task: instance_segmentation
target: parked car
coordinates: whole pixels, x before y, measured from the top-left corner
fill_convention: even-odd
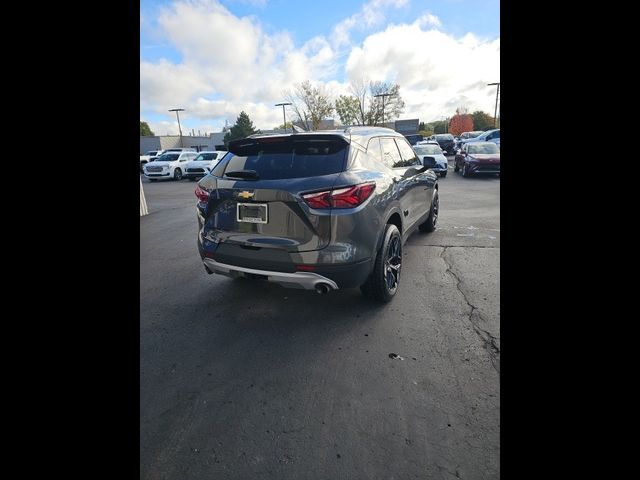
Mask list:
[[[185,171],[183,174],[183,178],[188,178],[189,180],[194,181],[207,175],[224,156],[228,152],[224,151],[201,151],[196,158],[185,165]]]
[[[422,162],[423,165],[437,173],[442,177],[446,177],[448,170],[448,162],[437,142],[427,143],[420,142],[412,147]]]
[[[189,147],[186,147],[182,148],[173,148],[165,150],[164,152],[196,152],[196,149],[194,148]]]
[[[459,137],[456,137],[456,143],[455,147],[456,151],[461,148],[465,141],[469,139],[474,138],[482,134],[484,132],[482,131],[471,131],[469,132],[464,132],[459,135]]]
[[[147,152],[143,155],[140,156],[140,170],[142,173],[143,165],[145,164],[152,161],[156,158],[163,153],[163,150],[153,150]]]
[[[461,141],[459,148],[466,144],[480,142],[490,142],[495,143],[500,148],[500,129],[493,129],[484,132],[478,136]]]
[[[500,174],[500,151],[498,146],[492,142],[472,142],[464,145],[460,153],[456,154],[454,168],[455,173],[461,170],[463,177],[467,177],[473,174],[482,173]]]
[[[359,287],[364,295],[383,302],[389,302],[397,292],[401,277],[403,243],[416,228],[426,233],[435,230],[439,211],[437,175],[424,167],[404,136],[388,128],[366,127],[351,127],[344,130],[309,132],[266,136],[260,135],[229,142],[229,152],[214,169],[197,183],[198,248],[206,271],[235,277],[241,276],[274,282],[286,287],[306,289],[326,293],[332,290]]]
[[[404,135],[407,140],[412,146],[419,142],[420,141],[424,140],[424,136],[417,134],[411,134],[409,135]]]
[[[443,151],[449,154],[455,154],[455,143],[453,135],[449,134],[436,134],[431,137],[438,143]]]
[[[181,180],[183,176],[184,170],[186,163],[196,158],[199,153],[187,151],[185,152],[166,152],[161,155],[152,162],[145,164],[143,168],[144,176],[151,181],[155,181],[158,179],[170,179]]]

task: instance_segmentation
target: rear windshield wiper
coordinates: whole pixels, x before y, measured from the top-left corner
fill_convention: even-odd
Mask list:
[[[253,170],[241,170],[235,171],[225,172],[225,176],[233,178],[239,178],[255,180],[259,180],[259,175],[257,171]]]

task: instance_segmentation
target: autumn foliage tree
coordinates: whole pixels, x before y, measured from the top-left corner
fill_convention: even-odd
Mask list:
[[[449,133],[457,136],[464,132],[473,131],[474,125],[473,116],[464,112],[466,111],[458,108],[455,115],[450,119],[449,128]]]

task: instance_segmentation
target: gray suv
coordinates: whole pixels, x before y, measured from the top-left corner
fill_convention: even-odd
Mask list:
[[[413,231],[432,232],[436,227],[439,206],[437,175],[423,166],[404,136],[388,128],[351,127],[344,130],[297,133],[281,135],[256,135],[229,143],[229,154],[197,184],[198,248],[206,271],[234,277],[242,276],[274,282],[286,287],[308,289],[323,293],[338,289],[359,287],[366,296],[387,303],[396,294],[400,279],[403,244]]]

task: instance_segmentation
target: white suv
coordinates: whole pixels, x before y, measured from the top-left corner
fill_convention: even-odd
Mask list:
[[[143,169],[145,177],[151,181],[159,179],[169,179],[182,180],[185,169],[186,162],[193,160],[199,155],[194,151],[186,151],[184,152],[166,152],[159,156],[155,160],[144,165]]]
[[[192,181],[205,176],[210,173],[210,172],[224,156],[228,152],[224,151],[201,151],[194,160],[186,164],[186,169],[182,176]]]

